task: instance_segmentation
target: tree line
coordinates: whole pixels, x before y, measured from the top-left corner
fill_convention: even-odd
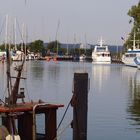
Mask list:
[[[43,41],[41,40],[36,40],[34,41],[26,44],[26,53],[33,52],[31,53],[38,54],[38,53],[42,56],[47,56],[56,54],[57,55],[69,55],[78,56],[82,54],[84,54],[88,56],[91,56],[92,50],[93,49],[86,49],[86,52],[85,49],[77,48],[68,48],[68,51],[67,48],[61,47],[61,43],[58,41],[57,40],[49,42],[47,45],[48,46],[45,46]],[[17,50],[21,50],[21,46],[23,46],[23,51],[25,51],[25,46],[24,42],[23,44],[19,43],[21,44],[16,44],[16,46]],[[0,45],[0,51],[5,51],[5,44],[1,44],[3,45]],[[15,50],[15,46],[14,44],[10,44],[10,48],[11,50]]]

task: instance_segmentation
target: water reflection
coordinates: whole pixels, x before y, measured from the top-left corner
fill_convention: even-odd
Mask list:
[[[58,109],[58,123],[59,123],[66,108],[71,98],[72,94],[72,90],[73,76],[74,72],[85,70],[89,73],[90,83],[90,90],[88,96],[88,140],[96,139],[97,140],[111,140],[109,139],[118,140],[139,140],[140,134],[135,132],[140,128],[140,92],[140,71],[135,68],[126,67],[121,65],[116,64],[106,65],[108,64],[101,65],[88,63],[66,62],[62,62],[54,63],[56,62],[36,61],[31,61],[27,63],[27,86],[28,92],[31,97],[34,101],[41,99],[45,101],[64,104],[64,108]],[[72,139],[72,129],[68,128],[63,134],[61,140],[68,140]],[[71,107],[64,120],[62,128],[69,123],[72,119],[72,109]],[[1,84],[4,84],[4,77],[3,72],[5,71],[5,67],[0,64],[0,83],[0,87],[4,87]],[[44,128],[43,122],[39,122],[39,127]]]
[[[32,73],[32,78],[35,79],[42,79],[44,74],[44,62],[42,61],[43,62],[39,61],[35,61],[33,62],[29,61],[27,64],[27,67],[31,68],[30,69],[31,75]]]
[[[97,87],[100,92],[102,88],[105,84],[105,82],[106,84],[109,78],[110,72],[110,65],[104,65],[96,64],[92,64],[92,73],[93,77],[94,81],[93,79],[96,89]]]
[[[60,71],[60,67],[59,63],[55,62],[48,62],[51,64],[48,64],[49,66],[47,70],[48,75],[50,80],[54,80],[53,81],[57,80],[58,76],[59,78]]]
[[[140,131],[140,70],[138,70],[135,68],[131,68],[125,67],[124,70],[124,74],[123,74],[128,81],[126,82],[130,82],[127,84],[129,85],[128,104],[127,113],[128,111],[128,118],[130,121],[130,123],[133,128],[133,125],[136,130],[137,128],[137,131]]]

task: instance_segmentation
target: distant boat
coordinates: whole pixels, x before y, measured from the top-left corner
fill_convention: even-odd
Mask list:
[[[84,49],[84,53],[79,56],[79,61],[85,61],[86,59],[86,48],[87,44],[83,45],[85,44],[80,44],[80,49]]]
[[[0,61],[4,62],[4,61],[6,57],[6,51],[0,51]]]
[[[92,52],[92,61],[96,63],[111,63],[111,57],[110,52],[108,48],[108,46],[103,45],[103,41],[101,37],[100,42],[100,44],[95,46],[93,51]]]
[[[86,57],[87,56],[83,54],[79,56],[79,60],[81,61],[85,61]]]
[[[122,57],[122,61],[125,65],[133,67],[137,67],[137,63],[134,61],[136,61],[136,57],[139,57],[140,55],[140,49],[138,48],[136,48],[136,43],[135,36],[135,32],[134,34],[133,45],[133,49],[128,49],[128,50]]]
[[[15,51],[12,51],[11,58],[13,61],[22,61],[23,59],[24,53],[22,51],[18,50],[17,51],[13,52]]]

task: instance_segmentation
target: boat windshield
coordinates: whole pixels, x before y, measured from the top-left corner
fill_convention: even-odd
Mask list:
[[[97,47],[97,52],[100,52],[107,51],[106,48],[107,47]]]

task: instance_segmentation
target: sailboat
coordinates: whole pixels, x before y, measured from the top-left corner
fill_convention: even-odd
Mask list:
[[[20,81],[22,80],[26,80],[26,78],[21,76],[23,75],[22,74],[25,62],[25,53],[23,59],[16,67],[12,68],[11,66],[10,50],[8,49],[7,48],[6,55],[6,60],[7,68],[6,72],[7,76],[7,95],[4,100],[0,99],[0,115],[1,119],[0,134],[0,139],[3,140],[53,140],[55,139],[57,134],[56,130],[57,122],[56,113],[57,115],[57,110],[59,107],[63,107],[63,105],[59,104],[52,104],[45,102],[41,100],[35,101],[25,101],[25,92],[23,87],[21,87]],[[37,124],[36,115],[40,114],[44,116],[42,120],[45,125],[44,129],[42,133],[37,133]],[[12,69],[16,72],[16,76],[11,72],[11,68]]]

